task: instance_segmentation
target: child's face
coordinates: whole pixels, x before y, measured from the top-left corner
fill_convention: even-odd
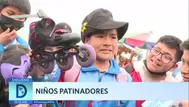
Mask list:
[[[90,38],[86,38],[85,43],[89,43],[88,44],[92,45],[96,52],[97,58],[99,60],[103,60],[101,61],[108,60],[114,57],[114,56],[117,52],[118,48],[118,44],[117,33],[116,29],[111,29],[113,30],[108,30],[101,32],[100,32],[97,34],[93,34]]]
[[[184,51],[181,61],[182,59],[181,72],[182,76],[184,81],[189,82],[189,50],[184,50]]]
[[[177,65],[175,64],[176,60],[176,50],[174,49],[169,48],[166,44],[160,42],[158,43],[148,52],[146,60],[147,62],[147,66],[150,71],[157,74],[165,74],[167,71],[176,69]]]
[[[24,14],[22,11],[14,6],[8,6],[4,7],[1,11],[1,15],[2,14],[6,16],[9,17],[13,15],[19,15]],[[17,19],[15,20],[20,21],[24,22],[25,20],[25,18],[20,18],[22,19]]]

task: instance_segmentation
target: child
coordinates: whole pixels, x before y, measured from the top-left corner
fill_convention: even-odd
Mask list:
[[[185,40],[181,45],[181,47],[183,51],[183,55],[181,59],[182,62],[181,67],[181,72],[182,78],[184,82],[189,82],[189,39]],[[189,101],[180,101],[180,105],[183,107],[189,107]]]
[[[31,72],[33,76],[34,79],[37,79],[37,81],[41,78],[42,80],[40,81],[58,81],[60,74],[61,71],[60,70],[57,65],[55,59],[56,61],[55,54],[57,54],[57,51],[63,49],[57,46],[51,46],[50,43],[46,42],[38,42],[37,38],[41,35],[37,35],[35,30],[34,30],[36,22],[34,22],[30,24],[30,31],[29,44],[32,50],[33,55],[31,57],[33,64],[33,68],[35,72]],[[70,32],[72,32],[71,26],[66,23],[62,22],[63,23],[58,23],[55,27],[55,29],[51,29],[53,33],[53,35],[57,35],[56,30],[66,30]],[[44,64],[49,66],[45,68],[42,66],[43,64],[41,63],[45,63]],[[43,18],[42,20],[37,22],[38,23],[40,23],[45,20]],[[49,32],[49,35],[45,35],[48,36],[51,34]],[[44,32],[45,30],[47,28],[44,28]],[[39,47],[41,48],[38,48]]]
[[[16,30],[17,31],[23,27],[24,27],[24,22],[26,21],[25,17],[24,19],[15,19],[10,18],[10,16],[15,15],[26,14],[30,14],[31,8],[29,0],[1,0],[2,2],[0,4],[0,52],[1,54],[4,50],[6,48],[11,45],[16,43],[24,46],[28,46],[27,42],[22,39],[21,37],[16,34]]]
[[[126,22],[119,22],[114,20],[111,12],[105,9],[99,9],[95,10],[85,17],[85,18],[82,23],[81,35],[82,41],[83,43],[90,44],[95,49],[96,53],[96,60],[93,66],[87,67],[81,67],[77,64],[75,64],[73,68],[70,70],[63,73],[62,74],[59,80],[61,82],[114,82],[118,82],[122,81],[119,77],[119,75],[125,76],[122,78],[124,82],[132,82],[131,78],[128,73],[117,64],[114,59],[112,59],[117,52],[118,48],[118,40],[122,38],[122,37],[126,32],[128,27],[128,23]],[[134,107],[135,105],[135,101],[96,101],[90,100],[92,101],[65,101],[63,107],[117,107],[118,104],[119,106],[120,107]]]
[[[183,55],[181,59],[182,62],[181,67],[181,71],[180,69],[181,73],[182,77],[183,77],[183,81],[185,82],[189,82],[189,39],[185,41],[181,44],[181,48],[183,49]]]
[[[26,48],[20,45],[14,45],[10,46],[6,49],[5,50],[2,54],[1,58],[0,59],[0,107],[11,107],[14,105],[9,105],[8,90],[8,78],[24,78],[26,73],[30,67],[30,65],[31,65],[29,56],[27,54],[29,53],[29,49]],[[28,106],[30,107],[41,107],[41,105],[35,104],[33,105]]]
[[[43,19],[37,22],[34,22],[30,24],[30,31],[29,44],[32,50],[32,53],[31,60],[33,68],[29,75],[31,75],[34,81],[39,82],[39,81],[44,82],[48,81],[52,82],[56,82],[59,79],[61,72],[60,68],[57,66],[55,57],[58,51],[62,49],[63,48],[58,47],[58,44],[57,46],[53,46],[49,45],[52,43],[44,42],[44,41],[39,42],[38,37],[42,35],[40,35],[38,35],[37,31],[34,30],[35,27],[39,25],[40,24],[35,24],[38,23],[45,22],[46,19]],[[53,33],[53,35],[51,36],[58,35],[55,30],[72,32],[71,26],[66,23],[63,22],[61,23],[56,24],[55,29],[51,29],[51,27],[48,29],[49,28],[40,29],[39,33],[40,32],[42,32],[46,30],[54,32]],[[48,107],[59,107],[58,103],[54,104],[48,104]],[[46,35],[43,35],[44,36],[50,36],[51,32],[49,33],[45,32]],[[52,26],[55,23],[51,22]],[[54,21],[50,19],[49,21]]]

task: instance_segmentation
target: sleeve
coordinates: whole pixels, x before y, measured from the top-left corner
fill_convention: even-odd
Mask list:
[[[59,69],[57,69],[56,74],[54,76],[52,81],[57,82],[58,81],[61,74],[61,70]]]
[[[123,100],[121,101],[120,102],[120,107],[136,107],[136,100]],[[132,82],[132,78],[131,78],[130,74],[127,73],[128,82]]]
[[[16,39],[19,44],[21,45],[29,48],[29,46],[27,42],[22,38],[18,35]]]
[[[3,45],[0,44],[0,54],[5,50]]]
[[[136,107],[136,100],[121,100],[120,103],[120,107]],[[128,82],[132,82],[132,79],[130,74],[129,73],[125,71],[126,73],[127,78]]]
[[[132,82],[132,78],[130,74],[123,68],[121,66],[120,70],[122,71],[122,74],[123,72],[125,76],[126,74],[127,82]]]
[[[19,44],[23,46],[25,46],[29,48],[29,46],[27,42],[18,35],[16,39]],[[4,46],[0,44],[0,54],[5,50]]]

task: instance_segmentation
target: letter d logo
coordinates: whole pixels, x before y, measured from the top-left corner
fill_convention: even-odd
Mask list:
[[[16,98],[22,98],[27,94],[27,90],[25,86],[22,84],[16,84]]]

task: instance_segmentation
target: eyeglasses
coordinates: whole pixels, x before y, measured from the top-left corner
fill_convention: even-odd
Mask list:
[[[154,47],[153,48],[152,47],[150,51],[152,55],[157,56],[161,54],[161,58],[162,62],[166,63],[170,63],[172,61],[172,57],[168,54],[166,53],[162,53],[158,48]]]

